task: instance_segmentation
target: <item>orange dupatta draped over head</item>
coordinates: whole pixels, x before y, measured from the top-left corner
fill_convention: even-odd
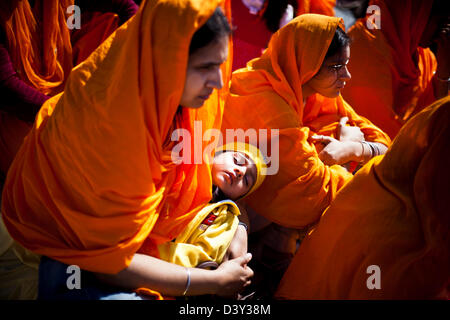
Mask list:
[[[305,238],[281,282],[276,294],[277,298],[298,299],[419,299],[448,298],[450,281],[450,204],[448,200],[448,183],[450,179],[450,167],[442,160],[450,157],[448,142],[450,138],[450,96],[436,102],[411,119],[401,130],[385,156],[376,157],[363,167],[341,191],[328,209],[311,235]],[[375,271],[381,281],[377,285]]]
[[[435,57],[431,50],[419,47],[419,43],[430,16],[433,1],[425,0],[400,0],[396,1],[374,0],[369,4],[380,7],[379,30],[371,21],[370,16],[360,20],[350,29],[349,34],[352,39],[352,58],[349,63],[349,69],[352,74],[352,79],[342,92],[345,99],[354,107],[355,111],[366,117],[394,138],[403,124],[412,116],[431,103],[435,101],[433,85],[431,81],[437,66]]]
[[[359,126],[364,133],[367,141],[377,141],[387,145],[391,142],[386,135],[364,118],[358,116],[346,102],[340,97],[332,99],[315,94],[310,97],[304,105],[301,87],[318,72],[338,26],[343,27],[341,18],[312,14],[304,14],[294,19],[272,36],[268,48],[261,57],[250,61],[246,68],[237,70],[233,73],[230,94],[226,103],[222,130],[237,128],[246,129],[279,129],[279,170],[277,174],[268,176],[260,188],[246,200],[253,209],[272,221],[287,227],[301,228],[315,222],[334,198],[336,193],[352,176],[343,167],[336,165],[330,167],[323,164],[314,145],[307,140],[313,133],[335,136],[339,119],[344,116],[349,116],[349,124]],[[267,150],[274,149],[270,145]],[[264,141],[259,141],[259,147]]]
[[[0,20],[5,31],[8,44],[8,50],[15,68],[20,75],[21,79],[44,94],[53,95],[61,91],[65,80],[72,67],[72,49],[69,30],[66,25],[68,15],[66,11],[69,6],[73,5],[74,0],[37,0],[33,9],[31,8],[28,0],[13,0],[11,1],[1,1],[0,6]]]
[[[217,89],[201,109],[183,109],[174,127],[174,121],[184,86],[190,40],[195,31],[211,16],[220,1],[182,0],[149,0],[142,4],[137,14],[114,33],[86,60],[71,72],[64,92],[48,100],[40,110],[33,128],[18,153],[9,171],[3,194],[2,211],[5,224],[13,238],[26,248],[43,255],[96,272],[115,273],[126,267],[147,238],[144,253],[151,253],[155,245],[175,238],[195,215],[211,198],[211,175],[209,163],[175,165],[171,159],[171,148],[174,144],[166,139],[176,127],[194,132],[194,120],[202,121],[203,129],[220,127],[223,106]],[[203,141],[203,145],[197,146],[201,152],[210,141]],[[197,141],[192,136],[191,147]]]
[[[298,15],[308,13],[322,14],[323,15],[334,16],[334,8],[336,4],[336,0],[297,0],[298,9],[296,14]]]

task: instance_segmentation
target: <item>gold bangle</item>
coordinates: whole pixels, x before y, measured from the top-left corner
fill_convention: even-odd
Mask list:
[[[364,145],[362,141],[360,141],[360,143],[362,147],[362,152],[361,157],[362,161],[360,162],[365,162],[365,150]]]
[[[186,268],[187,274],[187,278],[186,287],[182,295],[185,296],[187,293],[190,286],[191,281],[190,270],[190,269],[186,267],[185,270]]]

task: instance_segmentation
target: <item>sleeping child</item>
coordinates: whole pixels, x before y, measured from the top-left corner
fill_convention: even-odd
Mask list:
[[[177,238],[158,247],[160,258],[173,263],[188,267],[202,267],[215,268],[222,262],[240,223],[238,218],[240,211],[237,205],[234,201],[243,199],[258,188],[264,180],[267,166],[264,157],[257,147],[250,144],[237,142],[224,145],[216,149],[212,166],[213,196],[211,202],[202,209]]]

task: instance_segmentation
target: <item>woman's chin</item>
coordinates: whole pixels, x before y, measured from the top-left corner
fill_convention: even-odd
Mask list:
[[[337,89],[332,91],[331,91],[324,94],[321,94],[324,96],[328,98],[335,98],[339,97],[340,93],[340,90],[342,89]]]

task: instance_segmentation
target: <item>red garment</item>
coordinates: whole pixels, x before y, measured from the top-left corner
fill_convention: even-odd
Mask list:
[[[269,40],[273,33],[267,28],[265,21],[261,18],[261,14],[254,15],[250,14],[249,10],[242,2],[242,0],[231,0],[232,10],[232,22],[234,27],[233,36],[233,61],[232,70],[244,68],[249,61],[260,56],[267,47]],[[298,8],[294,16],[307,13],[316,13],[330,16],[334,16],[334,12],[335,0],[298,0],[297,3]],[[266,0],[266,6],[268,0]]]
[[[6,173],[25,136],[28,132],[37,112],[45,101],[54,94],[63,89],[62,85],[50,93],[34,86],[26,80],[22,72],[16,72],[21,69],[13,63],[9,41],[4,33],[11,17],[6,14],[7,10],[17,9],[17,3],[4,3],[1,23],[3,28],[0,32],[0,94],[1,98],[0,103],[0,171]],[[138,9],[137,5],[131,0],[118,0],[108,1],[104,0],[92,2],[83,0],[74,2],[82,8],[81,29],[70,31],[70,43],[65,45],[71,47],[71,61],[69,68],[80,63],[121,24],[129,19]],[[70,70],[62,76],[66,80]],[[37,8],[33,13],[39,12]]]
[[[272,33],[267,27],[264,21],[259,15],[250,14],[249,10],[242,2],[242,0],[231,0],[232,10],[232,22],[235,29],[233,32],[233,47],[234,49],[232,71],[245,67],[247,62],[254,58],[259,57],[267,46]]]

